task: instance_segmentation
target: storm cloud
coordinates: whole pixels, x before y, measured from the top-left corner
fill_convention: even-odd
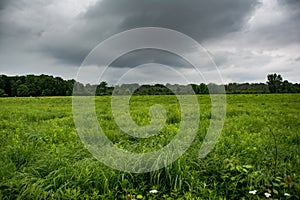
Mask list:
[[[284,77],[295,82],[299,82],[300,76],[299,62],[300,42],[300,24],[299,20],[300,14],[300,4],[298,0],[212,0],[208,1],[202,0],[168,0],[164,1],[154,0],[145,1],[137,0],[90,0],[86,1],[72,0],[61,1],[55,0],[40,0],[26,1],[22,0],[10,1],[2,0],[0,4],[0,73],[11,75],[33,73],[37,74],[46,73],[69,78],[75,78],[78,67],[90,52],[94,48],[101,42],[113,35],[130,29],[144,27],[161,27],[175,30],[184,33],[202,44],[207,49],[219,68],[225,82],[264,82],[267,73],[282,73]],[[171,54],[151,51],[135,51],[121,58],[111,66],[115,68],[127,68],[151,62],[161,63],[182,70],[189,70],[189,64]],[[155,76],[160,75],[156,71]],[[110,55],[110,50],[106,53]]]

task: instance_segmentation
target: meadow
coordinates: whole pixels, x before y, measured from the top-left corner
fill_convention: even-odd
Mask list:
[[[208,128],[211,117],[210,95],[197,95],[200,107],[200,125],[195,139],[191,146],[180,158],[170,165],[159,170],[141,174],[136,174],[114,170],[95,159],[82,143],[76,131],[73,118],[71,97],[0,98],[0,199],[268,199],[300,199],[300,94],[253,94],[227,95],[227,108],[225,124],[220,137],[214,149],[204,158],[198,159],[199,149]],[[160,133],[150,138],[138,139],[123,133],[116,124],[111,113],[109,96],[96,97],[96,112],[100,124],[109,139],[119,148],[141,153],[157,150],[169,143],[178,131],[180,120],[180,107],[175,96],[132,96],[130,104],[131,115],[137,124],[144,125],[150,123],[149,106],[156,104],[162,105],[167,110],[167,120]],[[157,193],[150,193],[151,190],[157,190]],[[271,194],[269,198],[265,193]]]

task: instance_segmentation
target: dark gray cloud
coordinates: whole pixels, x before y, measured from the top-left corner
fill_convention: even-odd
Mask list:
[[[119,18],[116,22],[116,27],[111,31],[121,31],[133,28],[148,26],[163,27],[180,31],[200,41],[208,37],[215,37],[230,32],[240,30],[243,26],[245,21],[250,15],[258,3],[253,0],[245,0],[241,1],[233,0],[226,0],[222,1],[216,0],[205,1],[201,0],[188,0],[184,1],[180,0],[168,0],[164,1],[154,0],[150,1],[130,0],[117,1],[113,0],[102,0],[82,17],[87,20],[93,20],[97,23],[96,19]]]
[[[1,0],[0,3],[0,10],[3,10],[7,5],[10,1],[11,0]]]
[[[299,7],[300,9],[300,1],[298,0],[278,0],[279,3],[284,6],[288,6],[289,8],[298,12],[300,12]]]
[[[227,0],[223,1],[215,0],[206,1],[192,0],[184,1],[180,0],[164,1],[153,0],[151,1],[129,0],[115,1],[117,0],[104,0],[99,2],[84,13],[79,18],[80,23],[75,24],[69,31],[68,35],[75,34],[74,43],[68,42],[68,36],[63,36],[58,40],[62,45],[58,45],[53,48],[52,41],[49,43],[45,42],[42,50],[58,59],[71,64],[79,64],[91,49],[101,41],[114,34],[123,31],[134,28],[151,26],[168,28],[176,30],[188,35],[200,42],[208,38],[214,38],[232,32],[240,30],[253,11],[258,2],[251,0],[236,1],[238,0]],[[65,50],[66,46],[70,50],[67,54]]]
[[[124,67],[131,68],[148,63],[159,63],[163,65],[176,67],[183,68],[191,68],[192,66],[189,62],[182,58],[172,53],[166,51],[153,49],[143,49],[141,50],[136,50],[128,53],[120,57],[112,63],[111,64],[110,66],[115,67],[123,68]]]

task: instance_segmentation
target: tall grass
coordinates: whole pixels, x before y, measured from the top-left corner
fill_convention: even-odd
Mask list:
[[[138,197],[144,199],[265,199],[264,192],[271,193],[273,199],[300,199],[300,133],[300,95],[227,95],[227,118],[220,138],[214,150],[202,159],[198,159],[198,152],[209,125],[210,115],[210,101],[209,96],[198,96],[201,112],[201,120],[198,133],[192,145],[184,155],[166,168],[143,174],[133,174],[114,170],[97,161],[85,148],[77,135],[73,120],[71,106],[71,98],[12,98],[0,99],[0,199],[132,199]],[[110,107],[110,97],[96,97],[96,109],[99,122],[110,140],[118,147],[135,152],[149,152],[159,149],[169,143],[176,134],[180,123],[180,108],[175,96],[133,96],[131,100],[131,115],[137,124],[147,124],[150,120],[148,110],[152,104],[160,104],[164,106],[168,114],[168,118],[164,127],[157,135],[146,139],[138,139],[123,133],[114,122]],[[270,130],[276,138],[277,159],[276,164],[276,173],[274,176],[274,143]],[[249,194],[249,190],[258,190],[256,195]],[[157,194],[148,193],[153,189],[159,190]]]

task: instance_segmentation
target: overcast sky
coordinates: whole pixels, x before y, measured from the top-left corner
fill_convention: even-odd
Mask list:
[[[172,29],[183,33],[197,41],[207,50],[217,65],[224,83],[233,82],[266,82],[266,74],[271,73],[278,73],[291,82],[300,82],[300,0],[170,0],[62,0],[0,0],[0,74],[12,75],[35,74],[48,74],[62,77],[66,79],[75,78],[80,65],[89,53],[93,49],[101,42],[113,35],[130,29],[142,27],[160,27]],[[181,82],[169,73],[174,69],[181,73],[190,75],[189,82],[202,82],[193,72],[187,62],[171,53],[154,50],[143,50],[131,52],[119,58],[110,67],[110,72],[104,79],[112,84],[118,82],[123,73],[129,73],[127,82],[149,82],[159,80],[163,83],[172,82],[170,83]],[[135,72],[131,70],[141,64]],[[87,76],[86,82],[90,82]]]

